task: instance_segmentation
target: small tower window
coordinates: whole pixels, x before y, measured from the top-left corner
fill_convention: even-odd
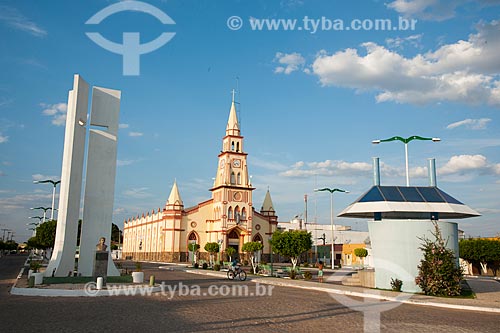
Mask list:
[[[239,152],[239,142],[237,142],[236,145],[236,151]]]
[[[231,177],[230,181],[232,185],[236,184],[235,173],[233,172],[231,173]]]
[[[246,209],[244,208],[242,208],[241,214],[241,218],[242,220],[246,220]]]
[[[231,151],[235,151],[234,150],[235,145],[234,147],[234,141],[232,141],[231,144]]]
[[[237,178],[237,184],[241,184],[241,175],[238,171]]]
[[[228,210],[228,219],[233,219],[233,212],[232,207],[229,207]]]

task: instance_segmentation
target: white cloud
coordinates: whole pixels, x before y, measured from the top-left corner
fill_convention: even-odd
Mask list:
[[[0,144],[3,143],[8,142],[9,137],[7,136],[2,135],[1,131],[0,133]]]
[[[120,129],[124,129],[129,128],[129,124],[121,123],[120,122],[119,127]]]
[[[0,212],[4,213],[18,212],[29,209],[29,207],[34,207],[41,202],[49,202],[52,198],[52,193],[47,193],[43,194],[20,194],[10,197],[0,198]]]
[[[48,180],[52,180],[56,181],[60,180],[60,176],[51,176],[40,174],[33,174],[32,176],[32,180],[35,181]]]
[[[261,159],[257,157],[251,157],[253,158],[249,159],[249,164],[251,164],[252,168],[255,167],[253,166],[269,170],[276,171],[286,170],[287,166],[279,162],[266,159]]]
[[[366,51],[366,55],[360,55],[357,49],[349,48],[330,55],[321,50],[312,64],[313,72],[324,86],[337,86],[379,92],[375,99],[379,102],[394,101],[400,103],[425,104],[445,101],[469,104],[487,104],[500,107],[500,63],[497,59],[500,52],[500,21],[492,21],[491,23],[477,25],[478,33],[469,36],[467,41],[462,40],[452,44],[442,46],[434,52],[419,54],[412,58],[407,58],[373,42],[368,42],[361,45]]]
[[[278,52],[275,57],[274,61],[278,62],[281,65],[275,68],[274,72],[279,74],[282,73],[287,75],[302,68],[305,63],[305,59],[298,53],[293,53],[289,54]]]
[[[139,137],[143,136],[143,133],[139,132],[130,132],[127,134],[131,137]]]
[[[488,165],[486,157],[482,155],[460,155],[456,156],[452,156],[448,162],[442,167],[438,169],[439,175],[457,174],[461,174],[473,170],[483,170],[488,167]]]
[[[150,197],[153,195],[147,191],[150,189],[146,187],[141,187],[143,188],[140,188],[125,190],[123,193],[125,196],[138,199]]]
[[[482,6],[492,6],[500,4],[498,0],[396,0],[386,5],[390,8],[405,16],[416,17],[425,20],[431,20],[440,21],[449,19],[455,16],[455,12],[457,8],[470,2],[473,2]]]
[[[138,161],[136,160],[117,160],[117,165],[118,167],[130,165]]]
[[[485,129],[487,125],[492,119],[488,118],[482,118],[480,119],[466,119],[449,124],[446,128],[449,129],[453,129],[461,126],[465,126],[466,128],[474,130],[480,130]]]
[[[62,103],[50,104],[41,103],[40,105],[44,108],[42,112],[43,115],[52,117],[51,121],[53,125],[60,126],[64,126],[66,122],[67,109],[67,105],[66,103]]]
[[[299,178],[317,175],[323,176],[342,175],[350,176],[364,174],[372,168],[371,164],[362,162],[350,162],[326,160],[319,162],[306,162],[300,161],[296,163],[290,169],[280,173],[281,176],[293,178]]]
[[[22,14],[15,8],[10,7],[2,5],[0,8],[0,21],[4,23],[12,28],[26,32],[27,32],[34,36],[39,37],[43,37],[47,35],[47,31],[40,27],[35,23],[31,21]]]
[[[400,49],[404,49],[404,46],[408,44],[409,45],[416,48],[422,48],[421,40],[423,35],[424,34],[418,34],[402,38],[403,37],[387,38],[385,41],[388,46],[388,47],[393,48]]]

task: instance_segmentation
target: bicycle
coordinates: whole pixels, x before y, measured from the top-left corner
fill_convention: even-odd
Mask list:
[[[234,280],[236,276],[238,276],[240,281],[245,281],[246,279],[246,272],[238,266],[234,267],[231,267],[227,273],[227,278],[230,280]]]

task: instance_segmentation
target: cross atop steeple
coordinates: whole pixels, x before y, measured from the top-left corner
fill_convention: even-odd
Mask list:
[[[231,91],[232,95],[232,103],[236,102],[235,101],[235,89],[232,89],[232,93]]]

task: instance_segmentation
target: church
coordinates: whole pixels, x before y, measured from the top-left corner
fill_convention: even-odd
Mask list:
[[[247,155],[244,149],[244,138],[241,134],[236,111],[233,91],[233,98],[230,109],[225,135],[222,139],[222,148],[219,154],[216,175],[211,192],[211,198],[185,209],[178,185],[175,181],[164,207],[124,221],[123,245],[122,256],[133,260],[176,262],[185,262],[189,260],[188,244],[195,243],[200,245],[198,258],[207,260],[210,256],[204,249],[206,243],[218,242],[223,255],[226,248],[233,247],[240,256],[242,247],[246,242],[255,241],[263,243],[262,260],[269,260],[270,246],[268,240],[277,228],[278,220],[269,191],[267,191],[260,210],[255,209],[252,195],[254,188],[249,177]]]

